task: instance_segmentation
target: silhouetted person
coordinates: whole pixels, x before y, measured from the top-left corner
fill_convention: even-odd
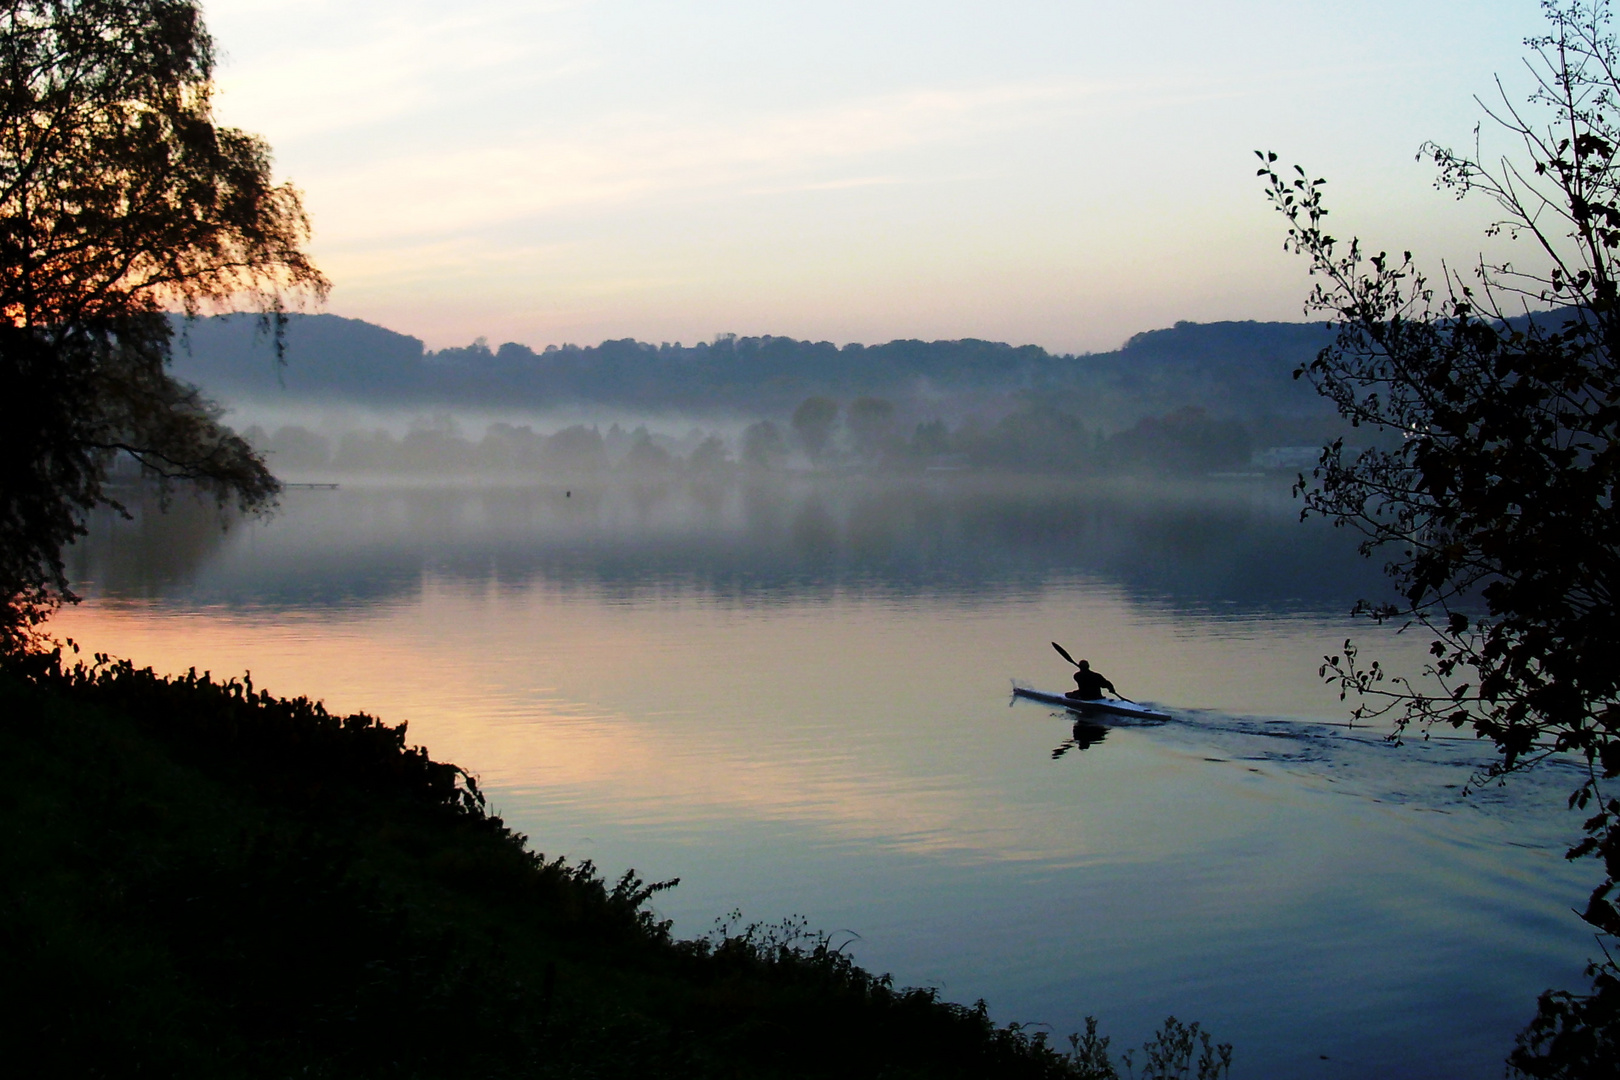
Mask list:
[[[1067,692],[1066,697],[1087,700],[1102,698],[1104,690],[1118,694],[1113,685],[1106,677],[1091,669],[1088,661],[1080,660],[1074,676],[1077,689]]]

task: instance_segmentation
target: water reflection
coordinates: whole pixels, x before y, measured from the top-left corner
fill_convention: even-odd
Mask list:
[[[291,491],[271,522],[222,524],[212,507],[182,503],[166,518],[137,499],[131,521],[104,516],[72,558],[87,604],[60,617],[53,630],[163,670],[253,671],[256,685],[410,723],[410,737],[477,771],[497,808],[543,850],[685,881],[659,903],[681,933],[700,933],[734,906],[768,921],[798,911],[817,925],[858,930],[857,960],[962,1001],[987,996],[1003,1020],[1042,1020],[1068,1032],[1092,1011],[1124,1042],[1139,1041],[1170,1012],[1201,1018],[1237,1045],[1247,1075],[1430,1078],[1500,1075],[1501,1056],[1542,988],[1575,982],[1590,943],[1568,909],[1582,895],[1583,869],[1561,859],[1567,775],[1461,795],[1483,754],[1468,741],[1392,747],[1374,734],[1304,721],[1344,715],[1315,666],[1350,630],[1342,612],[1380,583],[1341,532],[1299,525],[1285,489],[1257,483],[1149,490],[966,477],[937,482],[579,488],[391,488]],[[1035,703],[1004,708],[1009,679],[1061,687],[1073,671],[1049,646],[1056,637],[1135,695],[1175,710],[1172,723],[1101,722]],[[1421,663],[1424,641],[1383,640],[1397,668]]]
[[[1075,720],[1071,737],[1051,751],[1051,757],[1055,760],[1061,758],[1071,749],[1083,751],[1103,741],[1108,733],[1108,725],[1081,717]]]
[[[863,592],[1001,597],[1030,593],[1057,579],[1090,578],[1117,582],[1133,595],[1182,610],[1241,615],[1258,611],[1340,612],[1383,587],[1375,568],[1355,557],[1351,537],[1314,522],[1301,525],[1286,490],[1269,481],[1152,489],[972,476],[937,482],[852,480],[759,485],[624,486],[609,488],[347,488],[337,491],[288,491],[272,525],[242,521],[225,530],[215,509],[182,499],[164,516],[149,495],[130,498],[133,521],[102,512],[71,556],[71,575],[107,596],[185,595],[193,599],[251,589],[265,605],[295,607],[373,603],[417,594],[424,571],[474,586],[493,580],[505,586],[544,580],[588,587],[627,597],[681,583],[702,593],[743,602],[780,600],[856,587]],[[245,545],[252,559],[225,557]]]

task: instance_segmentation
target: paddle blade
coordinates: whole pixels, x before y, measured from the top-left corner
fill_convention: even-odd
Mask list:
[[[1066,660],[1073,665],[1077,667],[1079,666],[1078,662],[1060,645],[1054,641],[1051,643],[1053,648]]]

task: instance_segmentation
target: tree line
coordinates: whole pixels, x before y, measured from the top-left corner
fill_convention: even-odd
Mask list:
[[[546,433],[529,424],[492,423],[475,439],[448,416],[416,420],[402,435],[380,428],[327,435],[293,423],[269,431],[255,424],[242,435],[282,475],[352,474],[443,475],[492,474],[543,480],[584,481],[619,476],[646,480],[828,471],[907,473],[970,468],[1018,473],[1182,475],[1247,472],[1254,468],[1254,440],[1241,421],[1215,419],[1195,406],[1143,419],[1123,431],[1107,433],[1058,408],[1034,403],[987,424],[972,418],[955,425],[938,418],[904,424],[894,403],[878,398],[858,398],[844,406],[829,398],[811,397],[786,420],[758,420],[731,435],[695,427],[679,437],[638,427],[574,424]]]
[[[807,396],[982,401],[1021,392],[1061,398],[1069,412],[1117,427],[1149,414],[1195,404],[1224,415],[1331,416],[1331,407],[1289,376],[1332,338],[1320,323],[1187,323],[1135,335],[1116,351],[1077,355],[974,339],[837,345],[778,336],[719,335],[712,342],[655,344],[628,339],[536,349],[510,341],[495,348],[481,340],[467,346],[428,352],[420,340],[357,320],[315,315],[289,317],[285,332],[285,363],[277,362],[270,339],[257,335],[251,320],[223,318],[176,324],[175,371],[217,398],[233,401],[331,402],[428,408],[502,407],[541,410],[567,406],[598,406],[639,413],[785,415]]]

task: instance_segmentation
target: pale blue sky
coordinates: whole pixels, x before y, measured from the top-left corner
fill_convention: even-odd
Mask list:
[[[314,254],[336,285],[328,309],[418,335],[435,347],[484,336],[534,345],[624,337],[689,343],[723,331],[849,341],[980,336],[1070,351],[1112,349],[1131,333],[1186,319],[1298,319],[1305,268],[1280,250],[1281,225],[1262,200],[1251,150],[1267,147],[1331,180],[1336,232],[1455,261],[1471,261],[1486,211],[1432,190],[1432,168],[1413,159],[1424,138],[1464,144],[1497,72],[1522,96],[1521,39],[1543,27],[1531,0],[1161,2],[699,2],[210,0],[205,11],[222,51],[220,119],[268,137],[280,172],[303,188],[315,225]]]

